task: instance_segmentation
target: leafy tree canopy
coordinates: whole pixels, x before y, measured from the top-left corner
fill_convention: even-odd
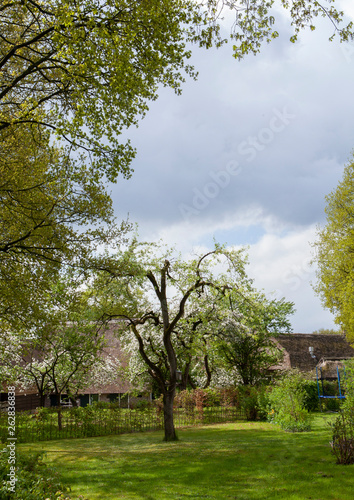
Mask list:
[[[156,98],[159,85],[172,87],[178,94],[185,75],[196,76],[195,70],[187,63],[191,54],[188,43],[193,42],[207,48],[214,44],[219,47],[225,41],[220,34],[220,19],[223,13],[231,10],[236,17],[230,32],[235,58],[240,59],[246,54],[259,52],[261,45],[277,37],[275,0],[199,0],[81,0],[9,0],[0,6],[0,65],[1,75],[0,98],[0,131],[16,124],[36,123],[47,127],[69,142],[74,149],[82,147],[95,166],[94,175],[99,176],[105,175],[113,181],[121,171],[125,176],[130,176],[130,163],[135,153],[130,144],[119,141],[122,131],[138,122],[148,109],[148,102]],[[290,12],[294,33],[291,40],[295,41],[299,31],[308,26],[315,30],[315,18],[321,15],[329,18],[342,40],[352,38],[352,23],[341,28],[343,13],[334,8],[334,0],[319,2],[315,0],[281,0],[281,5]]]
[[[0,132],[4,148],[0,148],[0,321],[11,321],[12,325],[19,322],[28,321],[45,309],[45,296],[51,286],[54,276],[58,275],[62,266],[83,262],[99,242],[104,243],[113,235],[124,234],[124,227],[112,227],[113,212],[111,200],[101,183],[96,182],[90,172],[91,168],[79,159],[73,161],[65,150],[50,142],[49,132],[33,125],[10,126]]]
[[[315,251],[315,261],[318,266],[317,276],[318,280],[315,289],[322,301],[323,305],[334,314],[336,323],[338,323],[350,341],[354,342],[354,233],[354,155],[351,160],[345,167],[342,181],[338,185],[336,189],[326,197],[327,204],[325,210],[327,218],[325,226],[318,231],[318,238],[314,245]]]
[[[230,308],[225,310],[223,319],[220,323],[217,332],[215,345],[223,364],[229,369],[236,369],[242,384],[247,385],[254,385],[259,384],[267,380],[268,370],[271,366],[276,364],[281,358],[281,353],[272,339],[283,332],[292,331],[288,316],[294,312],[294,304],[283,300],[268,300],[263,293],[253,290],[246,295],[233,295]]]

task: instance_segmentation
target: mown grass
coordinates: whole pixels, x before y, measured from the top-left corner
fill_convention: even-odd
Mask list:
[[[234,423],[179,430],[179,442],[169,443],[162,442],[162,432],[71,440],[52,441],[18,446],[23,450],[44,450],[47,454],[46,460],[56,466],[75,494],[81,494],[90,500],[111,500],[124,499],[131,500],[210,499],[267,500],[271,499],[302,500],[354,500],[354,466],[340,466],[335,464],[335,458],[331,455],[329,444],[331,433],[328,423],[330,416],[316,415],[313,432],[289,434],[268,423]]]

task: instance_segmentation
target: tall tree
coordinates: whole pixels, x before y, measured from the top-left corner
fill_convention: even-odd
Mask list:
[[[318,240],[314,243],[315,255],[314,260],[318,265],[317,275],[318,281],[314,288],[321,298],[323,305],[334,314],[336,323],[340,325],[341,330],[345,333],[349,341],[354,342],[354,300],[353,296],[354,282],[354,154],[349,162],[345,167],[342,180],[334,191],[326,197],[327,204],[325,209],[326,215],[326,225],[318,231]]]
[[[60,272],[61,266],[83,261],[98,242],[107,242],[113,233],[117,238],[120,230],[124,234],[124,229],[112,226],[113,217],[112,202],[103,185],[95,180],[90,168],[78,159],[74,161],[67,155],[64,149],[50,143],[49,132],[33,125],[24,124],[16,127],[10,127],[0,132],[4,147],[0,149],[0,327],[6,321],[11,321],[13,327],[16,322],[30,321],[30,317],[39,313],[45,300],[44,296],[50,288],[54,276]]]
[[[189,304],[213,290],[215,295],[214,300],[222,297],[228,289],[237,286],[241,288],[249,284],[244,268],[245,264],[243,251],[229,251],[217,245],[213,251],[188,261],[173,257],[170,251],[164,253],[154,245],[142,245],[134,241],[129,247],[111,259],[110,263],[106,261],[103,266],[98,266],[101,271],[92,289],[96,290],[98,310],[108,319],[118,317],[126,319],[127,333],[124,339],[129,343],[133,342],[132,348],[138,349],[141,359],[145,363],[148,372],[158,385],[163,395],[165,440],[170,441],[176,439],[173,416],[173,403],[176,391],[178,364],[177,354],[183,347],[178,337],[181,332],[180,326],[184,319]],[[222,260],[229,273],[215,273],[213,267]],[[198,330],[193,334],[194,348],[198,347]]]

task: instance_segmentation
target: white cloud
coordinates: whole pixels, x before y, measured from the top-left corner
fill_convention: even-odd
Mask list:
[[[249,262],[247,273],[254,281],[255,288],[264,290],[267,295],[279,299],[283,297],[288,301],[294,302],[296,311],[291,319],[294,331],[301,333],[310,333],[321,328],[336,328],[333,316],[322,308],[320,300],[315,294],[311,284],[316,282],[315,265],[310,264],[313,256],[311,245],[316,239],[316,225],[295,228],[287,232],[280,232],[278,226],[273,221],[260,219],[259,215],[256,211],[250,213],[242,220],[225,219],[221,224],[212,224],[182,223],[160,229],[152,234],[154,240],[161,239],[170,246],[175,246],[178,251],[187,257],[193,253],[200,254],[209,251],[212,247],[212,236],[217,236],[222,230],[226,232],[228,243],[242,226],[250,224],[254,228],[261,227],[262,231],[267,232],[248,248]],[[220,239],[216,238],[218,242],[223,243]]]
[[[339,0],[339,4],[342,10],[345,12],[346,18],[351,18],[353,21],[354,19],[354,5],[352,1],[353,0]]]
[[[311,285],[316,282],[315,266],[311,265],[312,251],[310,244],[316,240],[316,227],[312,226],[293,231],[284,236],[273,234],[268,234],[263,237],[255,244],[250,247],[249,254],[250,258],[249,275],[255,279],[255,287],[264,289],[268,293],[274,291],[276,298],[285,297],[286,300],[294,302],[297,311],[293,318],[293,327],[296,332],[303,333],[309,333],[320,328],[335,328],[332,315],[328,312],[324,312],[319,299],[315,294]]]

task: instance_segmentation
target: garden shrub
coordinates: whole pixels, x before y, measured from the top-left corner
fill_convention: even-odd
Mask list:
[[[182,408],[188,413],[192,413],[194,412],[195,402],[195,395],[193,390],[186,389],[177,394],[176,395],[174,402],[174,406],[178,408],[178,407]]]
[[[69,490],[63,483],[57,471],[45,464],[42,460],[43,453],[29,454],[21,454],[16,451],[16,459],[14,465],[11,463],[15,460],[11,457],[7,447],[0,452],[0,496],[1,500],[72,500],[84,500],[83,496],[76,497],[71,496]],[[9,481],[10,467],[15,467],[14,474],[16,479],[14,488],[11,488]]]
[[[269,395],[269,408],[268,417],[269,421],[278,424],[284,430],[292,432],[299,432],[311,430],[311,417],[305,406],[306,393],[305,388],[306,382],[300,372],[296,370],[292,370],[285,374],[277,383]]]
[[[222,404],[223,399],[223,395],[220,389],[212,388],[209,387],[203,390],[206,396],[205,405],[209,407],[220,407]]]
[[[318,389],[316,380],[303,380],[303,387],[305,392],[304,403],[304,408],[310,412],[315,412],[320,410],[320,403],[318,395]]]
[[[340,409],[342,404],[342,400],[338,398],[333,398],[329,399],[321,399],[321,409],[324,411],[331,411],[338,412]],[[323,394],[327,396],[334,396],[339,395],[338,382],[334,381],[324,380],[323,383]],[[341,390],[344,391],[344,385]],[[322,386],[320,389],[322,395]]]
[[[354,359],[350,360],[348,360],[345,364],[345,373],[344,388],[346,396],[345,404],[344,404],[348,409],[350,408],[354,409]]]
[[[331,424],[333,434],[331,443],[332,452],[335,456],[337,460],[337,464],[341,464],[345,465],[350,464],[354,464],[354,408],[344,408],[339,414],[333,424]]]
[[[331,443],[332,453],[336,456],[338,464],[354,464],[354,362],[351,360],[346,363],[346,367],[345,388],[346,398],[341,408],[340,412],[332,426],[332,439]]]
[[[266,392],[266,388],[263,386],[239,386],[238,390],[239,392],[239,403],[241,408],[245,413],[247,420],[251,421],[262,420],[267,420],[268,396]]]
[[[198,411],[198,412],[202,413],[205,406],[207,406],[207,396],[206,392],[202,389],[195,389],[194,394],[195,406]]]
[[[336,399],[322,399],[320,405],[321,403],[321,411],[336,412],[336,413],[340,411],[342,404],[342,400],[340,399],[334,398]]]
[[[109,409],[113,407],[119,407],[119,401],[115,400],[111,402],[109,401],[95,401],[89,406],[94,406],[98,409]],[[81,407],[76,407],[79,408]]]
[[[142,399],[138,401],[137,402],[135,405],[135,409],[136,409],[140,411],[151,410],[149,409],[153,408],[153,403],[145,399]]]
[[[258,389],[257,403],[258,407],[258,419],[264,421],[266,421],[268,417],[269,401],[270,387],[268,386],[260,386]]]
[[[225,407],[236,407],[236,408],[240,407],[240,396],[239,391],[237,387],[229,387],[225,388],[219,389],[221,396],[221,405]]]
[[[227,407],[231,406],[238,407],[240,406],[239,396],[239,392],[238,388],[232,388],[234,387],[220,389],[216,388],[209,388],[203,389],[199,388],[195,389],[186,389],[176,394],[174,405],[177,408],[183,408],[188,412],[193,412],[195,408],[199,409],[207,407],[218,407],[223,406]]]
[[[57,414],[57,407],[37,407],[35,411],[35,415],[36,419],[45,421],[46,420],[50,420],[52,414]]]
[[[329,399],[319,399],[318,394],[318,386],[316,380],[304,380],[303,385],[306,394],[304,401],[304,406],[308,411],[313,412],[322,410],[335,411],[339,411],[341,404],[341,399],[337,398]],[[323,389],[320,381],[320,393],[322,396],[322,393],[327,396],[335,396],[339,394],[338,387],[338,383],[335,381],[323,380]]]

